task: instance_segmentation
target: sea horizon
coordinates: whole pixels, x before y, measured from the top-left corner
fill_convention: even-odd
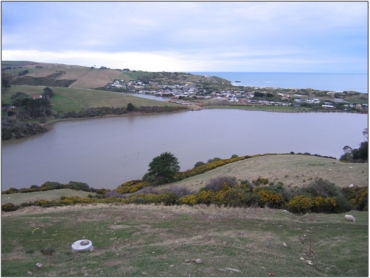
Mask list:
[[[250,86],[262,88],[265,87],[280,88],[289,89],[293,88],[298,89],[305,89],[309,88],[317,90],[323,90],[340,92],[347,91],[355,91],[361,93],[368,93],[368,73],[331,73],[309,72],[221,72],[217,71],[213,72],[207,71],[209,72],[189,72],[190,74],[216,76],[231,81],[232,84],[236,86]],[[236,84],[235,81],[241,81]]]

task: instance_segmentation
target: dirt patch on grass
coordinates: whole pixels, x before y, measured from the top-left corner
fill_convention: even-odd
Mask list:
[[[130,228],[130,226],[126,225],[110,225],[109,228],[114,229],[123,229]]]

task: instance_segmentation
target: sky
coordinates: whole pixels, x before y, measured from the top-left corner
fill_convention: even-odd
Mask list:
[[[114,69],[128,68],[132,70],[157,71],[211,72],[317,72],[368,73],[368,2],[6,2],[2,1],[2,60],[19,60],[99,67],[103,66]]]

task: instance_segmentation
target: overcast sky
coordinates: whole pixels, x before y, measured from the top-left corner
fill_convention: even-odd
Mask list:
[[[326,72],[367,73],[368,53],[368,32],[367,28],[368,2],[118,2],[2,2],[2,60],[21,60],[70,64],[88,66],[105,66],[111,68],[154,71],[174,71],[285,72]]]

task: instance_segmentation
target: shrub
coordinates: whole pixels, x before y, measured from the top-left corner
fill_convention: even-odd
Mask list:
[[[70,181],[69,184],[65,185],[66,188],[68,188],[76,190],[80,190],[88,192],[90,191],[90,186],[89,188],[88,184],[81,182]]]
[[[201,161],[197,162],[194,166],[194,168],[204,165],[205,165],[205,163]]]
[[[231,189],[224,193],[223,204],[230,207],[242,207],[250,204],[251,194],[246,192],[246,191],[241,188],[231,188]]]
[[[18,189],[12,187],[7,190],[3,192],[6,194],[9,194],[18,193]]]
[[[2,211],[7,211],[5,212],[14,211],[18,209],[19,208],[12,203],[8,203],[3,205],[2,206]]]
[[[206,204],[208,205],[212,203],[213,202],[215,193],[213,191],[209,191],[203,190],[196,194],[196,203],[199,204]]]
[[[191,192],[188,188],[184,187],[172,186],[166,189],[165,190],[166,193],[173,193],[177,195],[178,197],[187,196],[185,195],[190,195],[191,193]]]
[[[206,190],[211,190],[214,192],[216,192],[222,189],[224,184],[229,185],[227,186],[234,187],[237,183],[237,181],[235,177],[225,176],[221,176],[214,178],[210,179],[208,183],[205,187]]]
[[[259,200],[260,206],[264,206],[266,203],[271,208],[279,208],[281,207],[283,203],[283,199],[281,194],[277,193],[267,190],[259,190],[257,194],[259,195]]]
[[[148,172],[146,173],[145,173],[142,179],[142,180],[147,182],[149,183],[153,183],[155,181],[155,177],[151,175],[150,176]]]
[[[269,183],[269,180],[265,178],[261,177],[260,177],[256,180],[255,180],[251,182],[257,186],[261,185],[262,184],[266,185],[267,184]]]
[[[350,188],[348,187],[346,188],[342,188],[342,192],[345,197],[351,204],[356,210],[363,211],[367,211],[368,207],[368,188],[366,187],[356,187],[358,186]]]
[[[58,182],[52,182],[49,181],[45,182],[45,183],[41,185],[40,190],[43,191],[51,190],[56,189],[62,189],[66,187],[62,184]]]
[[[182,204],[192,205],[196,204],[196,202],[197,200],[195,195],[189,195],[185,196],[179,198],[179,203]]]
[[[335,206],[328,201],[324,201],[326,202],[318,207],[313,209],[319,212],[326,212],[328,213],[333,212],[337,213],[346,211],[351,210],[352,207],[350,202],[346,199],[341,188],[330,182],[326,180],[321,179],[317,179],[309,185],[303,187],[299,190],[303,195],[308,194],[313,197],[321,197],[325,200],[333,200],[324,198],[335,197]]]
[[[244,190],[248,192],[248,191],[251,192],[252,192],[252,191],[254,187],[248,180],[243,180],[241,181],[240,182],[240,187]]]
[[[327,213],[331,212],[335,212],[335,208],[337,207],[336,197],[327,197],[325,198],[321,196],[319,196],[312,199],[313,203],[313,208],[312,206],[311,211],[319,213],[319,212],[323,212]]]
[[[34,204],[35,205],[43,207],[50,207],[52,205],[50,201],[44,200],[37,200],[39,201],[35,201]]]
[[[97,189],[96,192],[97,194],[104,195],[112,190],[101,188],[101,189]]]
[[[219,161],[222,159],[218,157],[216,157],[212,159],[209,159],[207,163]]]
[[[174,193],[164,193],[159,195],[159,199],[162,204],[163,202],[166,206],[179,204],[179,197]]]
[[[288,202],[287,207],[290,212],[299,213],[305,213],[309,211],[313,205],[313,201],[312,201],[311,197],[300,195],[296,195]]]
[[[117,187],[114,191],[118,193],[124,194],[125,193],[132,193],[137,191],[145,187],[150,185],[147,181],[137,180],[132,180],[127,182],[126,182]]]

